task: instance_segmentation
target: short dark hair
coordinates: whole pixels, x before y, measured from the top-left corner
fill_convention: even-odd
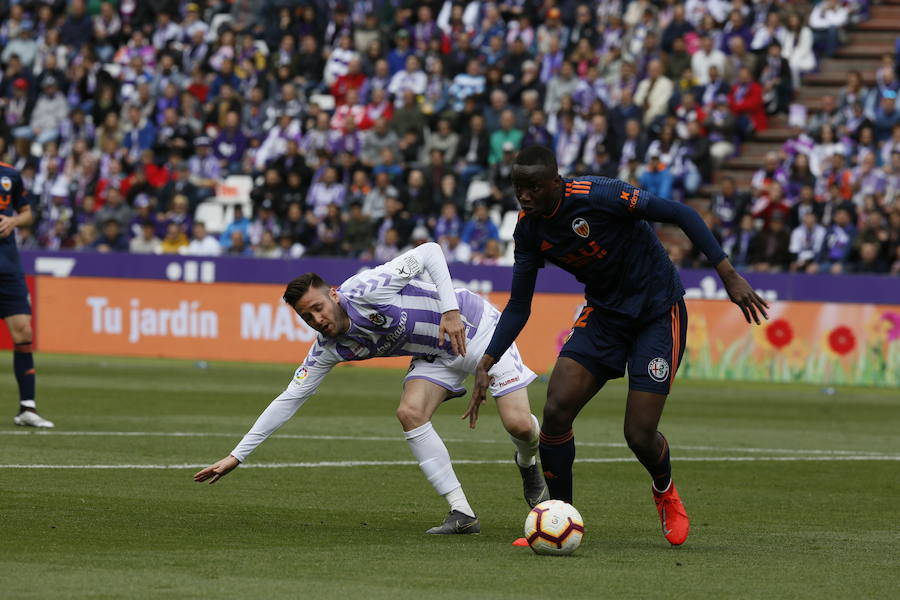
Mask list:
[[[292,307],[312,288],[328,288],[329,286],[317,273],[306,273],[296,278],[289,282],[283,295],[283,300]]]
[[[515,165],[526,166],[541,166],[556,173],[558,169],[557,161],[554,153],[549,147],[538,145],[531,145],[519,152],[515,160]]]

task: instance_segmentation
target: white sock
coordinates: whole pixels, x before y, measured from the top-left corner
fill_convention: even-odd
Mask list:
[[[533,424],[532,434],[528,440],[522,440],[510,435],[510,438],[516,447],[517,451],[516,456],[516,461],[519,467],[525,468],[535,464],[539,444],[540,428],[538,420],[535,415],[530,414]]]
[[[444,443],[432,426],[431,421],[417,428],[404,433],[411,450],[423,472],[438,494],[444,496],[450,504],[452,510],[457,510],[474,517],[474,513],[468,503],[453,469],[448,452]]]
[[[471,517],[475,517],[475,514],[473,510],[470,506],[463,491],[461,486],[460,486],[444,495],[444,497],[449,503],[451,510],[455,510],[463,513]]]

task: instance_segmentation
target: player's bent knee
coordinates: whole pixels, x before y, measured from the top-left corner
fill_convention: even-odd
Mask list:
[[[518,439],[526,440],[531,439],[534,433],[534,423],[529,412],[522,417],[517,415],[517,418],[509,420],[504,420],[504,426],[509,434]]]
[[[629,448],[636,451],[640,450],[644,450],[653,446],[656,438],[656,429],[647,429],[626,424],[624,430],[624,437]]]
[[[24,323],[13,325],[15,326],[10,327],[10,334],[15,344],[28,343],[33,342],[33,331],[29,321],[24,321]]]
[[[404,431],[408,431],[414,429],[423,425],[429,421],[429,416],[423,407],[407,404],[401,404],[397,409],[397,417],[403,427]]]
[[[560,435],[569,431],[572,427],[575,415],[575,412],[556,398],[549,396],[544,408],[542,426],[542,431],[552,435]]]

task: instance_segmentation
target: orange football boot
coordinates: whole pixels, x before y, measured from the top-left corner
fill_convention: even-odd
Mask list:
[[[666,491],[658,492],[652,485],[651,487],[665,538],[674,546],[683,544],[688,537],[689,529],[689,519],[672,480],[669,485]]]

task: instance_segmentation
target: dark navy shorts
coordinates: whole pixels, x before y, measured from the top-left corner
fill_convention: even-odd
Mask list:
[[[608,380],[624,376],[627,367],[630,389],[665,395],[669,394],[674,377],[684,352],[687,327],[687,311],[682,298],[664,314],[645,322],[626,322],[600,314],[595,308],[589,305],[583,309],[559,355],[575,360],[593,374],[601,386]]]
[[[31,315],[31,307],[29,301],[29,292],[22,273],[6,273],[0,272],[0,319],[19,314]]]

